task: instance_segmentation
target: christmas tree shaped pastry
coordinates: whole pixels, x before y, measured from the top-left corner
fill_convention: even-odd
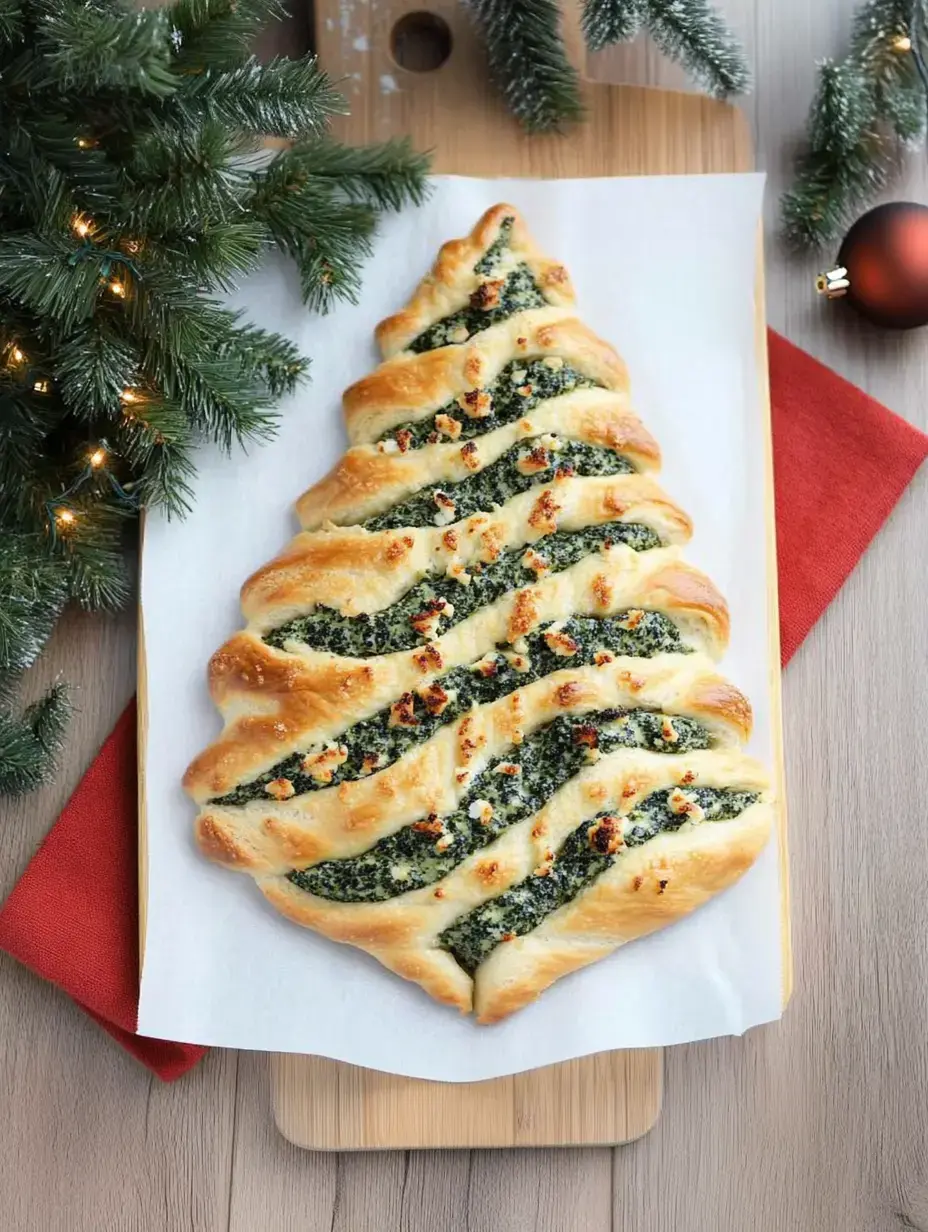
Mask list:
[[[500,204],[487,212],[467,238],[448,243],[406,307],[376,329],[385,361],[343,396],[351,447],[332,472],[297,501],[302,533],[242,587],[245,627],[212,656],[208,685],[226,723],[221,736],[189,767],[184,785],[200,806],[195,833],[204,855],[251,876],[278,911],[332,939],[362,948],[439,1000],[492,1023],[526,1004],[555,980],[690,912],[743,874],[766,843],[773,817],[765,769],[741,752],[752,722],[749,702],[713,668],[729,638],[727,607],[710,580],[681,559],[691,522],[655,482],[660,449],[630,407],[627,371],[617,354],[578,319],[568,272],[537,252],[516,209]]]

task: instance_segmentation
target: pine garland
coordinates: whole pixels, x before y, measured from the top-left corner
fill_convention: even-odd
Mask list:
[[[887,184],[905,147],[919,146],[925,141],[927,108],[925,60],[928,55],[928,0],[869,0],[855,16],[849,53],[843,61],[826,60],[820,65],[818,86],[809,116],[807,146],[799,162],[796,182],[781,202],[785,238],[796,247],[822,246],[840,237],[862,208]]]
[[[69,601],[90,609],[119,607],[131,592],[124,557],[125,531],[143,505],[182,515],[193,501],[195,444],[205,438],[229,449],[273,434],[276,401],[304,378],[308,363],[289,340],[251,325],[217,299],[276,246],[295,260],[306,304],[324,311],[339,299],[356,299],[379,212],[422,199],[427,164],[402,141],[367,149],[345,149],[327,136],[328,120],[345,105],[312,57],[261,64],[248,51],[261,25],[284,12],[276,0],[180,0],[156,11],[136,12],[124,0],[0,0],[0,793],[29,790],[49,775],[70,711],[66,688],[58,683],[36,705],[18,712],[14,693]],[[274,156],[261,149],[266,134],[288,139],[292,146]]]
[[[560,29],[560,11],[556,0],[465,0],[485,41],[491,74],[503,94],[509,108],[529,132],[555,129],[580,118],[583,112],[578,76],[565,51]]]

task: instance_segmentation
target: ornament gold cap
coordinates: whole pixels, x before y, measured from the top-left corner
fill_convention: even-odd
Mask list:
[[[816,288],[819,294],[823,294],[830,299],[844,297],[850,289],[850,282],[847,276],[848,270],[844,267],[837,267],[826,273],[819,274],[816,280]]]

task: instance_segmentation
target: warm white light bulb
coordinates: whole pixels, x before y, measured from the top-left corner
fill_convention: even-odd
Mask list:
[[[894,50],[900,53],[905,53],[911,51],[912,47],[912,42],[910,37],[906,35],[899,35],[894,40],[892,45]]]
[[[126,291],[124,284],[117,280],[114,280],[109,283],[109,289],[111,293],[120,298],[125,297]]]
[[[68,526],[74,523],[75,519],[74,513],[68,508],[57,510],[56,516],[56,520],[59,526]]]
[[[98,468],[103,465],[106,459],[106,453],[102,448],[98,447],[90,455],[88,460],[92,468]]]

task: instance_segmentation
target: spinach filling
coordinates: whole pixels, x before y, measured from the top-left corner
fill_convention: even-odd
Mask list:
[[[264,642],[281,650],[290,639],[320,650],[352,657],[364,657],[407,650],[437,638],[481,608],[537,579],[536,573],[525,562],[526,546],[505,550],[493,564],[467,566],[472,576],[466,585],[446,575],[423,578],[390,607],[376,612],[347,617],[324,605],[265,634]],[[612,522],[575,531],[559,531],[536,542],[531,549],[546,562],[551,573],[561,572],[602,547],[622,542],[637,552],[661,547],[660,537],[647,526],[636,523]],[[438,618],[430,625],[428,615],[437,612]]]
[[[441,819],[435,814],[377,842],[370,850],[352,858],[328,861],[288,874],[290,881],[305,891],[330,900],[345,902],[380,902],[438,882],[474,852],[492,843],[503,831],[537,812],[555,791],[597,757],[621,748],[641,748],[674,754],[710,746],[710,735],[704,726],[695,720],[646,711],[613,709],[581,717],[560,716],[516,746],[511,756],[495,760],[478,776],[455,810]]]
[[[614,836],[619,832],[614,815],[602,812],[570,833],[542,875],[535,873],[502,894],[461,917],[439,935],[439,943],[471,976],[500,943],[531,932],[548,916],[567,904],[615,863],[625,849],[639,846],[662,832],[678,830],[688,818],[688,812],[674,808],[670,799],[680,789],[666,789],[650,794],[628,814],[621,835],[625,845],[615,850]],[[758,793],[717,788],[687,787],[684,794],[704,811],[705,822],[729,820],[739,815],[759,798]],[[657,892],[662,894],[665,883],[659,881]],[[674,716],[674,726],[681,722]]]
[[[681,641],[678,629],[669,618],[660,612],[635,610],[603,619],[576,615],[560,626],[560,635],[570,637],[578,649],[568,658],[555,652],[545,640],[549,625],[527,636],[519,670],[499,651],[485,657],[478,665],[465,665],[451,670],[426,689],[426,698],[448,698],[440,712],[417,695],[407,694],[408,713],[414,722],[410,725],[391,725],[391,708],[384,709],[347,729],[338,739],[345,758],[320,779],[303,769],[304,753],[292,754],[256,778],[213,802],[223,805],[241,805],[257,799],[267,799],[265,785],[282,777],[290,780],[297,795],[362,777],[393,764],[411,748],[426,741],[442,727],[455,721],[473,707],[492,702],[567,666],[578,667],[593,664],[598,651],[606,650],[617,656],[650,657],[660,653],[688,653],[690,648]]]
[[[447,524],[503,505],[514,496],[561,474],[588,476],[602,476],[633,472],[634,468],[624,456],[609,448],[571,440],[559,441],[557,450],[529,442],[516,444],[483,469],[455,483],[437,488],[430,487],[395,505],[383,513],[367,519],[362,525],[370,531]]]
[[[544,359],[514,360],[505,365],[494,382],[442,407],[435,415],[421,422],[406,422],[384,433],[380,440],[394,439],[403,451],[439,442],[444,435],[456,440],[467,440],[491,432],[524,416],[541,402],[584,388],[603,388],[599,383],[585,376],[577,369],[557,357]],[[446,423],[450,418],[456,426]]]
[[[482,274],[491,274],[510,248],[511,234],[514,223],[514,216],[508,216],[501,220],[497,238],[488,248],[473,268],[475,273]]]
[[[411,352],[420,353],[453,343],[463,342],[469,337],[523,310],[545,306],[548,302],[536,283],[528,265],[520,263],[501,280],[501,284],[493,289],[493,294],[488,296],[483,288],[477,288],[468,306],[437,322],[414,339],[409,345]],[[483,275],[493,275],[509,249],[513,219],[508,217],[501,224],[498,237],[474,266],[474,272]]]

